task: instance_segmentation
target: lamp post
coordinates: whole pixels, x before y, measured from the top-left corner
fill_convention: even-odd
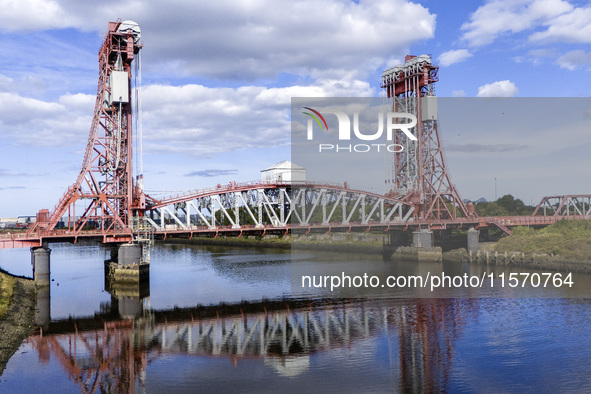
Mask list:
[[[495,176],[494,180],[495,190],[495,202],[497,199],[497,179]]]

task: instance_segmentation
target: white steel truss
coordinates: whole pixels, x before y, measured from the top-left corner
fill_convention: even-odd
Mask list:
[[[552,196],[544,197],[537,207],[533,214],[534,216],[538,215],[549,216],[587,216],[591,215],[591,195],[565,195],[563,196]]]
[[[291,225],[304,226],[337,224],[342,225],[379,223],[380,224],[411,222],[414,208],[411,204],[376,194],[330,185],[296,185],[283,184],[252,184],[244,186],[233,184],[213,190],[203,191],[163,200],[146,209],[146,219],[157,231],[176,230],[193,230],[225,228],[286,228]]]

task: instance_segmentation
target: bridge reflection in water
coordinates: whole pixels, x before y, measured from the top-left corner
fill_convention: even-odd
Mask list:
[[[282,376],[297,376],[309,371],[311,355],[349,348],[364,341],[379,343],[386,337],[388,345],[389,364],[398,370],[399,390],[404,391],[436,391],[447,390],[453,358],[455,341],[460,334],[463,323],[476,313],[475,300],[437,299],[433,300],[351,300],[339,302],[324,300],[287,300],[177,309],[165,311],[143,310],[141,318],[108,320],[108,314],[89,319],[55,321],[48,325],[45,332],[30,339],[42,362],[49,362],[50,356],[57,360],[70,379],[78,384],[83,392],[109,391],[132,392],[145,385],[150,364],[161,358],[184,356],[207,358],[227,358],[233,366],[246,359],[264,359],[264,364]]]

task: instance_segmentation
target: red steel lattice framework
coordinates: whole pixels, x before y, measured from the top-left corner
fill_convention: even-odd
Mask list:
[[[412,130],[418,141],[409,140],[399,129],[394,136],[394,142],[404,146],[404,151],[393,155],[392,162],[387,165],[386,183],[390,186],[389,196],[415,204],[418,219],[431,221],[454,220],[459,217],[475,218],[476,214],[471,206],[466,206],[451,181],[446,166],[438,128],[436,99],[433,88],[433,83],[438,81],[438,66],[433,65],[429,55],[413,56],[405,56],[405,64],[392,67],[384,72],[382,78],[382,87],[386,89],[387,97],[392,99],[394,113],[410,113],[416,115],[417,123]],[[405,118],[400,118],[398,122],[403,123]]]
[[[99,51],[99,78],[94,115],[81,170],[74,184],[70,186],[51,213],[41,210],[36,226],[29,231],[44,228],[52,231],[63,217],[67,217],[67,228],[76,233],[89,224],[105,233],[128,228],[130,218],[137,214],[141,214],[145,208],[145,196],[140,186],[134,181],[132,164],[132,103],[131,94],[132,61],[137,57],[142,46],[140,42],[140,29],[136,23],[128,21],[109,22],[105,39]],[[86,200],[84,205],[75,203],[80,200]]]

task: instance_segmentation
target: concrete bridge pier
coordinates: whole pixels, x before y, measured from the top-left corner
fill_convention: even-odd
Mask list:
[[[479,240],[479,231],[473,228],[470,228],[467,232],[467,250],[470,251],[475,252],[478,250]]]
[[[126,265],[130,265],[136,263],[140,263],[142,258],[142,248],[141,244],[135,244],[128,243],[124,244],[114,244],[110,245],[110,257],[109,261],[117,262]]]
[[[442,252],[440,247],[434,247],[434,236],[433,231],[426,229],[420,229],[412,232],[412,242],[411,244],[409,238],[410,233],[400,230],[394,230],[389,232],[389,244],[385,244],[383,248],[383,255],[384,261],[388,261],[393,257],[398,260],[423,261],[442,261]]]
[[[413,241],[412,246],[416,248],[432,248],[434,243],[433,232],[427,229],[420,229],[413,232]]]
[[[105,273],[112,277],[116,282],[138,281],[143,277],[149,274],[149,262],[144,261],[143,248],[141,244],[120,244],[122,245],[113,246],[111,250],[111,258],[105,261]]]
[[[121,265],[128,267],[129,266],[137,265],[141,264],[142,260],[142,246],[139,244],[123,244],[118,247],[117,254],[117,262]]]
[[[406,258],[418,261],[429,261],[438,262],[442,261],[442,247],[434,247],[434,234],[432,230],[428,229],[420,229],[413,232],[413,240],[412,249],[409,256]]]
[[[111,306],[119,315],[122,319],[131,319],[143,316],[143,299],[149,296],[149,262],[146,262],[143,255],[143,246],[140,244],[123,244],[114,246],[111,248],[111,259],[105,261],[105,290],[111,294],[112,298]]]
[[[51,249],[45,246],[41,246],[43,247],[31,248],[31,255],[33,270],[33,274],[35,282],[38,286],[50,286],[50,257]]]
[[[45,329],[47,329],[51,320],[50,313],[50,256],[51,250],[46,246],[35,248],[31,248],[31,255],[33,270],[33,275],[36,286],[36,299],[35,320],[35,324]]]

